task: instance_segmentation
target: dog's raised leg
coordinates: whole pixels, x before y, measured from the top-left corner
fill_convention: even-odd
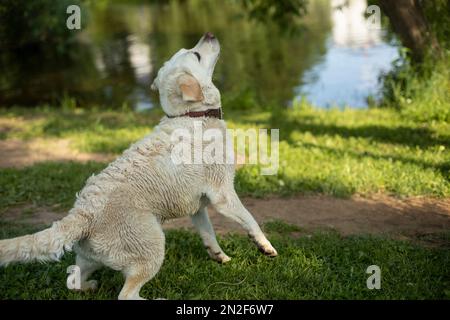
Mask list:
[[[207,196],[218,212],[240,224],[248,233],[249,237],[254,241],[260,251],[269,256],[273,257],[277,256],[277,252],[268,240],[253,217],[243,205],[240,200],[235,191],[234,188],[229,188]]]
[[[205,247],[210,257],[214,260],[220,263],[225,263],[231,260],[223,251],[219,245],[217,241],[215,233],[212,225],[209,218],[206,207],[199,210],[191,219],[202,240]]]

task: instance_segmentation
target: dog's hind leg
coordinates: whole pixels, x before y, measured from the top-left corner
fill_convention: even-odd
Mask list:
[[[119,295],[119,300],[144,300],[140,297],[139,293],[143,285],[156,275],[164,261],[165,247],[165,237],[161,226],[157,223],[155,217],[151,215],[150,224],[146,225],[144,222],[140,227],[136,225],[135,231],[141,227],[143,232],[133,235],[129,234],[126,236],[134,238],[131,243],[125,236],[126,250],[121,259],[126,265],[121,269],[125,277],[125,283]],[[120,254],[116,252],[116,260]]]
[[[160,268],[154,268],[150,263],[142,261],[142,263],[138,263],[130,266],[126,268],[123,272],[126,278],[125,283],[119,295],[118,300],[146,300],[140,296],[139,293],[143,285],[151,279],[157,272]]]
[[[92,274],[94,272],[101,267],[101,264],[99,263],[85,258],[79,254],[77,254],[76,260],[76,264],[80,269],[81,274],[80,275],[80,283],[81,285],[80,290],[84,291],[85,290],[94,290],[96,289],[98,284],[96,280],[88,280],[88,279]]]
[[[223,251],[219,245],[217,241],[215,233],[212,225],[210,221],[206,207],[199,210],[191,219],[202,240],[205,247],[210,257],[214,260],[220,263],[225,263],[231,260]]]
[[[125,283],[119,295],[118,300],[146,300],[140,296],[139,293],[143,285],[156,275],[160,268],[162,264],[164,257],[164,250],[158,256],[151,259],[142,260],[134,263],[128,266],[123,270],[122,270],[125,277],[126,278]]]
[[[240,224],[248,233],[249,236],[257,246],[260,251],[266,255],[273,257],[277,256],[277,252],[267,239],[254,218],[242,204],[234,189],[228,188],[208,196],[212,204],[218,212]]]

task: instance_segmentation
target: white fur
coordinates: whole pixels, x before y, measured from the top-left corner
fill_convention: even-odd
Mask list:
[[[185,216],[191,217],[211,257],[220,262],[226,262],[230,259],[219,246],[207,214],[206,205],[210,203],[221,213],[241,224],[264,253],[273,256],[277,254],[251,215],[242,205],[234,189],[234,166],[225,164],[197,165],[175,165],[171,160],[172,143],[170,137],[174,130],[183,128],[193,132],[195,119],[187,117],[168,118],[164,117],[152,133],[135,143],[99,174],[89,178],[85,186],[78,195],[73,208],[67,217],[56,223],[50,228],[32,235],[0,241],[0,265],[17,261],[46,260],[57,260],[65,250],[73,246],[77,256],[77,264],[81,270],[82,289],[93,289],[96,285],[95,281],[86,280],[101,264],[123,272],[127,279],[118,299],[140,299],[139,292],[142,286],[156,274],[163,262],[165,242],[161,224],[164,220]],[[181,49],[160,70],[152,87],[159,89],[163,110],[171,116],[183,113],[220,107],[220,93],[210,80],[220,49],[217,40],[203,37],[192,50]],[[183,100],[176,79],[183,74],[194,76],[200,84],[205,101],[188,102]],[[226,126],[225,121],[214,118],[200,118],[205,128],[217,128],[225,134]],[[192,51],[198,51],[204,60],[199,63]]]

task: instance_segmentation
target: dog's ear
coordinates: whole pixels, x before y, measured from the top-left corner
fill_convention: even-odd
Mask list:
[[[158,86],[158,78],[155,78],[152,84],[151,85],[151,90],[157,91],[159,89]]]
[[[177,80],[177,82],[181,92],[183,100],[191,102],[201,101],[205,98],[204,97],[199,83],[193,76],[186,74],[180,76]]]

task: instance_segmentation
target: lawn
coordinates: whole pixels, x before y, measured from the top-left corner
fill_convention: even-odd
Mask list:
[[[343,197],[355,194],[369,195],[375,193],[384,193],[396,196],[413,196],[449,197],[450,193],[450,123],[445,121],[417,122],[391,109],[345,110],[315,110],[307,106],[301,105],[282,112],[265,112],[251,113],[224,111],[230,128],[280,128],[280,168],[277,175],[262,176],[257,165],[248,165],[237,171],[236,188],[240,195],[262,196],[273,194],[321,193]],[[72,149],[88,152],[102,152],[118,154],[132,143],[151,131],[161,117],[161,111],[140,114],[129,111],[66,109],[60,110],[44,107],[29,109],[20,108],[10,109],[0,109],[0,123],[4,129],[1,134],[2,139],[64,138],[70,140]],[[61,205],[68,208],[87,177],[103,168],[107,164],[91,163],[56,163],[49,162],[20,169],[0,168],[0,209],[19,203],[32,202],[39,205]]]
[[[450,264],[449,235],[441,235],[436,239],[441,245],[430,248],[426,238],[420,245],[386,238],[362,236],[342,237],[335,232],[306,234],[296,227],[279,222],[266,223],[265,229],[272,243],[278,250],[279,256],[275,258],[264,257],[247,238],[239,235],[228,235],[219,239],[224,251],[233,258],[228,264],[221,265],[209,259],[198,235],[187,231],[171,231],[167,232],[166,258],[160,272],[142,288],[141,295],[149,299],[157,298],[176,299],[446,299],[450,298],[450,275],[447,268]],[[75,262],[73,254],[66,254],[61,263],[13,265],[0,269],[0,299],[116,299],[124,281],[121,273],[106,269],[97,271],[92,278],[100,281],[97,292],[73,292],[66,289],[66,268]],[[378,265],[381,269],[381,289],[369,290],[366,285],[367,277],[366,270],[369,265]],[[30,232],[37,229],[21,225],[1,223],[0,228],[0,237],[5,238]]]
[[[268,236],[281,255],[273,260],[260,254],[246,237],[232,234],[219,238],[222,248],[233,258],[229,264],[221,265],[209,260],[198,235],[188,231],[167,231],[166,259],[160,273],[142,289],[141,295],[148,298],[188,299],[450,299],[450,265],[449,234],[429,235],[413,241],[403,241],[385,236],[342,236],[334,232],[311,233],[275,221],[264,226]],[[444,120],[420,122],[392,109],[342,110],[316,110],[302,104],[283,111],[250,113],[224,110],[230,128],[280,128],[280,171],[276,176],[261,176],[257,166],[245,166],[238,171],[235,183],[238,194],[256,196],[319,193],[342,197],[358,194],[366,196],[376,193],[390,194],[397,197],[416,196],[447,198],[450,194],[450,124]],[[118,154],[133,142],[150,132],[162,114],[158,111],[137,114],[129,110],[112,110],[38,107],[30,109],[20,108],[0,109],[1,139],[70,139],[72,148],[79,151]],[[22,168],[0,168],[0,212],[22,205],[51,206],[58,211],[69,209],[87,177],[103,168],[107,163],[45,162]],[[66,268],[75,261],[73,253],[65,254],[61,264],[43,264],[13,265],[0,269],[0,299],[116,299],[124,279],[120,273],[104,269],[93,275],[101,282],[97,293],[76,293],[65,289]],[[36,226],[2,222],[0,226],[0,239],[38,230]],[[371,265],[379,265],[382,273],[382,290],[369,290],[366,286],[366,268]]]

